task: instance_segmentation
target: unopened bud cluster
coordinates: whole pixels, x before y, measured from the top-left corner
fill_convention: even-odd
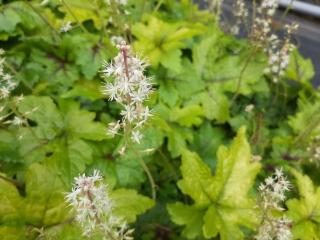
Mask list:
[[[284,211],[281,205],[286,199],[285,193],[290,190],[291,186],[290,182],[286,178],[283,174],[282,169],[276,169],[274,176],[271,176],[265,179],[264,183],[259,186],[259,190],[261,199],[259,205],[262,211],[262,222],[259,228],[258,233],[255,237],[256,240],[290,240],[292,236],[291,229],[291,221],[284,217],[274,217],[273,214],[274,211]]]
[[[145,62],[133,55],[132,55],[130,46],[123,42],[118,45],[119,53],[111,63],[106,63],[102,72],[106,82],[103,87],[103,94],[108,97],[110,101],[115,101],[121,105],[122,109],[120,113],[122,117],[121,121],[113,122],[109,124],[108,133],[109,135],[113,136],[119,133],[122,128],[125,135],[131,135],[131,139],[136,143],[140,143],[142,136],[140,132],[141,127],[144,125],[151,114],[149,108],[143,104],[149,97],[149,96],[152,91],[152,85],[149,78],[144,75],[144,71],[146,66]]]
[[[126,223],[119,218],[113,215],[113,209],[112,204],[107,187],[103,182],[103,178],[98,171],[94,171],[93,176],[88,176],[82,175],[75,178],[75,182],[72,191],[66,195],[66,200],[75,212],[75,219],[80,225],[82,227],[84,236],[91,236],[95,234],[103,234],[104,239],[117,240],[129,240],[133,239],[131,236],[133,229],[128,229]]]

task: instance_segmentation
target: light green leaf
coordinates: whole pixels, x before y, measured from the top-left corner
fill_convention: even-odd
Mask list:
[[[202,161],[198,155],[194,153],[188,151],[184,151],[182,155],[182,160],[181,171],[184,178],[177,183],[182,192],[189,195],[195,202],[196,206],[203,207],[208,206],[211,202],[210,194],[210,190],[213,180],[210,168],[204,163]]]
[[[63,119],[57,108],[57,107],[53,101],[50,97],[27,96],[18,106],[19,111],[23,113],[31,120],[36,122],[37,124],[36,132],[39,138],[50,139],[54,138],[60,131],[64,124]]]
[[[60,105],[62,109],[65,114],[65,119],[67,126],[67,131],[71,133],[74,136],[88,140],[100,141],[109,138],[106,133],[106,127],[101,123],[93,121],[97,115],[95,113],[80,109],[80,104],[75,102],[67,101],[69,102],[61,102]]]
[[[148,59],[151,64],[155,67],[161,62],[165,66],[174,71],[179,72],[180,68],[179,57],[181,53],[180,49],[186,45],[183,41],[196,35],[201,32],[199,26],[195,27],[182,26],[186,24],[181,22],[177,23],[168,23],[162,20],[152,16],[149,16],[148,20],[146,25],[142,23],[136,23],[132,28],[133,33],[138,39],[134,45],[135,50],[140,53]]]
[[[3,11],[0,12],[0,24],[1,22],[0,28],[0,32],[7,32],[9,33],[14,31],[16,27],[16,26],[21,20],[19,16],[13,9],[9,8],[8,8]]]
[[[289,124],[296,134],[303,132],[307,129],[308,129],[314,134],[320,133],[320,127],[318,123],[320,118],[319,112],[320,106],[320,100],[312,101],[306,98],[306,97],[301,96],[298,100],[298,111],[294,116],[290,116],[289,119]]]
[[[202,123],[202,119],[200,118],[204,115],[203,110],[199,105],[188,105],[188,106],[181,108],[175,108],[171,111],[170,115],[170,119],[171,121],[179,123],[182,126],[190,127],[193,125],[199,125]]]
[[[291,173],[295,176],[299,192],[300,198],[298,199],[290,199],[285,203],[288,207],[288,211],[287,215],[293,222],[292,232],[293,234],[293,239],[309,240],[310,239],[320,239],[320,187],[315,188],[311,180],[307,175],[303,175],[294,169],[290,169]]]
[[[61,96],[63,98],[83,97],[84,97],[92,101],[103,98],[103,95],[102,95],[100,90],[101,84],[91,81],[81,81],[75,85],[71,90]]]
[[[241,229],[241,225],[254,230],[258,221],[258,215],[255,206],[255,200],[249,197],[248,194],[254,183],[255,178],[260,169],[260,164],[252,162],[252,158],[249,144],[246,139],[245,134],[245,128],[240,128],[230,147],[220,146],[217,153],[218,162],[216,169],[216,174],[212,177],[211,170],[200,158],[197,154],[186,151],[183,153],[181,169],[183,179],[177,183],[182,192],[190,196],[194,201],[194,207],[200,210],[205,210],[206,212],[203,218],[204,223],[202,227],[204,237],[209,239],[219,234],[222,240],[244,239],[244,234]]]
[[[27,223],[35,225],[49,225],[58,223],[64,220],[68,215],[68,210],[66,206],[63,193],[66,189],[59,176],[55,174],[52,170],[42,165],[38,164],[34,164],[29,167],[26,176],[26,198],[24,199],[23,208],[24,217]]]
[[[203,108],[204,114],[207,118],[207,119],[212,120],[214,119],[221,123],[225,122],[230,118],[229,109],[229,103],[228,99],[223,92],[218,86],[212,85],[208,87],[207,91],[204,91],[193,96],[191,98],[187,103],[188,104],[201,104]]]
[[[290,58],[290,62],[286,70],[286,76],[292,80],[294,80],[303,83],[307,83],[311,80],[315,73],[313,65],[311,59],[305,59],[299,54],[298,50],[294,50],[291,54]]]
[[[203,222],[204,211],[197,208],[196,207],[187,205],[178,202],[174,204],[168,204],[167,207],[169,213],[173,222],[179,225],[185,225],[185,227],[182,232],[183,236],[185,236],[189,239],[191,239],[195,238],[200,235],[201,235]]]
[[[114,207],[113,212],[116,216],[121,217],[129,223],[132,223],[136,221],[137,215],[139,215],[143,213],[154,206],[154,201],[147,197],[138,194],[135,190],[123,189],[118,189],[114,191],[113,191],[110,196],[114,204]]]
[[[19,194],[15,186],[7,181],[0,179],[0,224],[12,223],[16,223],[22,220],[21,217],[20,211],[20,207],[22,207],[22,199]]]
[[[25,240],[26,238],[25,233],[25,229],[21,227],[21,228],[16,227],[4,226],[0,226],[0,239],[7,240]]]
[[[181,59],[180,58],[182,54],[182,52],[178,49],[168,52],[165,58],[163,58],[161,59],[161,63],[162,65],[176,73],[180,73],[182,69],[181,63]]]

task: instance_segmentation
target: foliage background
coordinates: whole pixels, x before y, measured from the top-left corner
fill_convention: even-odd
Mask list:
[[[20,84],[14,94],[24,94],[25,98],[16,109],[17,113],[29,111],[36,107],[37,111],[28,116],[28,126],[18,128],[0,123],[0,238],[7,240],[30,239],[81,239],[77,226],[72,223],[72,216],[63,199],[63,193],[70,190],[73,178],[83,172],[90,173],[96,168],[101,171],[110,187],[116,203],[116,212],[135,227],[135,239],[251,239],[259,223],[259,214],[255,207],[258,183],[276,167],[282,166],[296,184],[286,205],[288,215],[293,221],[294,239],[320,239],[319,216],[320,206],[318,162],[310,162],[310,154],[307,149],[319,133],[320,104],[318,91],[311,86],[310,81],[314,73],[311,61],[302,58],[295,50],[285,75],[277,85],[263,72],[268,61],[262,52],[250,57],[252,46],[246,39],[238,39],[223,32],[219,26],[217,16],[207,11],[200,11],[190,0],[170,1],[157,1],[131,0],[126,6],[108,5],[106,1],[70,0],[53,0],[43,7],[40,1],[0,1],[0,45],[7,51],[6,58],[12,72]],[[149,183],[136,155],[129,150],[123,157],[118,154],[122,138],[110,139],[105,133],[105,125],[119,117],[119,106],[106,101],[100,92],[101,80],[99,73],[103,60],[110,61],[118,52],[110,40],[112,36],[121,36],[131,43],[136,53],[146,58],[150,64],[147,75],[153,76],[156,91],[148,103],[154,110],[154,116],[145,129],[142,143],[133,147],[140,151],[152,148],[153,152],[145,152],[141,155],[149,167],[157,185],[157,200],[151,200]],[[67,33],[59,33],[60,25],[72,21],[73,28]],[[253,162],[252,155],[261,155],[261,162]],[[250,103],[256,107],[250,112],[244,111]]]

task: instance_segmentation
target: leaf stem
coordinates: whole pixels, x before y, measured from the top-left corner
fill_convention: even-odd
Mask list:
[[[18,188],[22,188],[24,187],[24,183],[17,180],[12,179],[2,175],[0,175],[0,179],[4,180],[5,181],[9,182],[16,186]]]

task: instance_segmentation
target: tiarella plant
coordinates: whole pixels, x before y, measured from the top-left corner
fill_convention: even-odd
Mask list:
[[[248,1],[236,0],[233,4],[235,14],[226,19],[221,8],[222,1],[207,1],[207,8],[200,10],[192,0],[126,0],[83,0],[17,1],[0,1],[0,64],[0,239],[9,240],[73,239],[86,240],[170,239],[174,240],[195,239],[239,240],[250,239],[307,240],[320,238],[319,176],[320,96],[317,89],[312,86],[314,71],[311,61],[303,58],[291,41],[297,29],[296,24],[279,25],[283,34],[278,34],[278,25],[273,24],[279,1],[271,0],[256,1],[252,12]],[[101,74],[105,83],[101,88]]]

